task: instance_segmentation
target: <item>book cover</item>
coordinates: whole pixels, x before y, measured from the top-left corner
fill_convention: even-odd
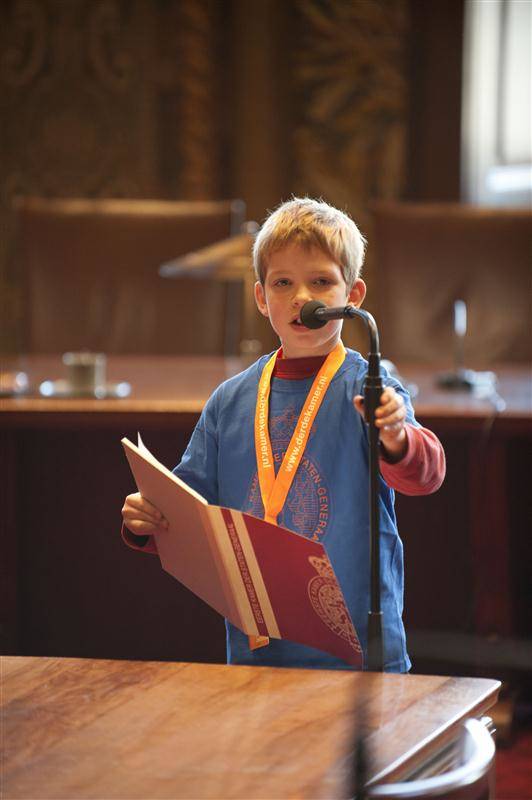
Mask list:
[[[139,436],[138,447],[125,438],[122,443],[140,493],[157,507],[168,521],[169,529],[154,533],[157,550],[164,569],[246,634],[290,640],[326,651],[359,668],[363,666],[362,651],[341,590],[323,545],[289,530],[240,511],[210,504],[157,460],[143,444]]]

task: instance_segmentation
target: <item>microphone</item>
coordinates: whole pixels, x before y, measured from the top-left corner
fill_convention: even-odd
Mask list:
[[[315,299],[304,304],[300,313],[300,320],[303,325],[310,329],[317,329],[324,326],[328,321],[337,319],[352,318],[359,315],[359,310],[354,307],[349,305],[344,307],[328,307],[323,303]]]

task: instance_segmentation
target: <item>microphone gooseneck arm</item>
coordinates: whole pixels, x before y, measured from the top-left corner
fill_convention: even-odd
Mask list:
[[[383,386],[380,371],[379,335],[375,320],[369,312],[350,305],[338,308],[329,308],[319,301],[307,302],[301,309],[300,317],[302,324],[310,328],[318,328],[324,326],[329,320],[358,317],[362,318],[368,331],[370,342],[370,350],[368,354],[368,370],[363,387],[365,421],[368,427],[369,449],[369,479],[370,551],[369,556],[370,578],[370,606],[368,614],[368,654],[367,667],[369,671],[382,672],[384,663],[383,656],[380,561],[379,477],[379,430],[375,424],[375,412],[380,403]]]

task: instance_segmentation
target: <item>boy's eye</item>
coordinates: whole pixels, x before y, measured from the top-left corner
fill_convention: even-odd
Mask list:
[[[325,278],[318,278],[313,282],[318,286],[327,286],[331,285],[331,281],[329,279]]]
[[[274,281],[274,286],[278,286],[281,287],[288,286],[290,282],[288,279],[284,279],[282,278]]]

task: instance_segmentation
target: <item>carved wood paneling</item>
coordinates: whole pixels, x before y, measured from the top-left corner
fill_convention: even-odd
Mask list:
[[[370,199],[396,197],[402,187],[405,163],[404,157],[407,105],[406,54],[407,12],[405,0],[359,0],[351,3],[340,0],[297,0],[297,45],[294,55],[294,89],[298,103],[298,116],[294,127],[295,179],[297,191],[326,196],[339,206],[348,206],[356,216],[364,215]]]
[[[123,193],[138,195],[152,188],[142,155],[145,145],[137,134],[143,130],[142,117],[149,112],[138,91],[138,82],[149,68],[148,52],[140,53],[135,46],[143,16],[142,3],[104,2],[45,0],[25,2],[19,1],[4,4],[3,24],[5,43],[1,62],[2,108],[7,140],[6,155],[7,184],[18,190],[20,185],[36,194],[55,196],[88,196]],[[142,63],[142,54],[148,63]]]
[[[406,0],[296,0],[297,15],[293,72],[293,89],[297,111],[294,120],[293,140],[294,156],[294,188],[296,193],[322,197],[350,213],[368,238],[369,244],[364,275],[369,288],[367,305],[372,306],[372,235],[369,210],[372,200],[379,198],[397,198],[403,190],[405,171],[405,147],[408,105],[407,61],[408,11]],[[364,334],[361,345],[355,326],[345,326],[346,343],[367,347]]]
[[[250,5],[238,0],[6,0],[0,4],[0,109],[1,187],[0,288],[7,301],[4,329],[9,349],[14,349],[22,313],[13,251],[12,198],[20,194],[55,196],[162,197],[184,199],[211,199],[241,194],[259,220],[271,206],[292,193],[319,195],[349,210],[369,235],[367,209],[371,199],[397,197],[403,184],[407,93],[405,65],[408,31],[407,0],[256,0],[257,20],[248,46]]]
[[[187,198],[200,200],[217,198],[219,190],[220,111],[217,100],[219,95],[218,86],[219,75],[216,62],[217,48],[217,12],[222,4],[206,0],[183,0],[179,7],[179,45],[181,102],[180,125],[180,153],[182,162],[181,179],[181,189]]]
[[[5,0],[0,6],[0,94],[2,171],[0,276],[0,287],[7,304],[1,349],[14,349],[23,311],[13,254],[15,236],[12,211],[13,197],[23,194],[56,197],[171,197],[183,199],[217,198],[220,168],[215,107],[217,102],[215,50],[218,46],[217,21],[221,4],[210,0],[11,0]],[[165,59],[161,58],[161,34],[165,42]],[[164,169],[171,159],[176,169]],[[168,127],[172,137],[161,134]]]

